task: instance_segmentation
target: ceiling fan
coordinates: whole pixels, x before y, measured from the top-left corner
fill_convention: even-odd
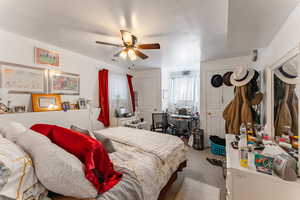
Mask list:
[[[136,36],[129,32],[124,30],[120,30],[122,38],[123,44],[123,45],[116,44],[105,42],[100,41],[96,41],[97,45],[98,44],[108,45],[118,47],[124,48],[113,56],[116,57],[121,57],[124,59],[128,58],[127,57],[131,60],[136,60],[137,58],[138,57],[142,59],[146,59],[149,57],[148,56],[141,52],[140,49],[146,50],[155,49],[160,49],[160,45],[159,43],[145,44],[137,44],[137,40],[138,41]]]

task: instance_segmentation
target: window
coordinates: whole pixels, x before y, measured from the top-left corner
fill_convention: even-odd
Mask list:
[[[126,75],[112,72],[109,72],[109,103],[111,116],[115,114],[115,111],[120,109],[121,108],[125,108],[127,112],[131,112],[132,111],[129,92],[128,83]]]
[[[193,72],[186,74],[182,72],[180,73],[172,73],[170,77],[169,89],[170,95],[169,93],[169,98],[168,107],[169,111],[174,112],[178,109],[180,108],[184,108],[188,109],[191,113],[198,112],[199,110],[199,99],[200,101],[199,92],[200,92],[199,85],[200,84],[199,73]]]

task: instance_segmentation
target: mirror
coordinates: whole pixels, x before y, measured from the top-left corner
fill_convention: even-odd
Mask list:
[[[273,69],[273,85],[272,83],[273,89],[273,120],[274,134],[275,138],[281,137],[292,136],[298,136],[298,96],[296,91],[298,73],[297,72],[297,67],[299,66],[298,59],[298,55],[295,55],[283,63]],[[293,145],[293,140],[289,142]]]

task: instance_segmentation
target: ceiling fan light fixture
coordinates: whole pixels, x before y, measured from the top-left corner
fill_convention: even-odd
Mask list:
[[[127,51],[123,50],[120,54],[120,57],[124,59],[128,58],[127,57]]]
[[[128,52],[128,56],[130,59],[131,60],[136,60],[137,58],[137,56],[134,50],[133,49],[129,49]]]
[[[122,35],[124,43],[129,44],[133,43],[132,42],[132,34],[130,32],[124,31]]]

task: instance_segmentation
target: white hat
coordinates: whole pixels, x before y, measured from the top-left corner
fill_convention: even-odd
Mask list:
[[[297,68],[296,63],[289,62],[285,64],[278,68],[274,71],[275,75],[282,81],[288,84],[297,84],[298,78]]]
[[[249,67],[245,67],[239,66],[241,67],[238,67],[234,70],[232,75],[230,77],[230,82],[235,86],[243,86],[249,83],[253,77],[254,77],[255,73],[254,69],[248,68]]]

